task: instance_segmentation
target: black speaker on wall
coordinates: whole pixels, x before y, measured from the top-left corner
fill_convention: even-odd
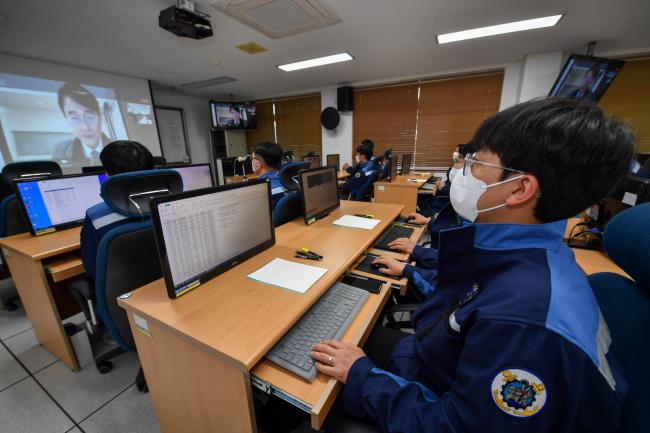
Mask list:
[[[350,86],[345,86],[337,88],[337,106],[338,110],[343,112],[348,111],[353,111],[353,88]]]
[[[339,124],[340,120],[340,116],[337,110],[333,107],[327,107],[322,111],[321,116],[321,122],[324,127],[329,130],[334,130]]]

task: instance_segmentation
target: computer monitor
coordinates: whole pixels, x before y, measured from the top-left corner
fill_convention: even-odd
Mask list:
[[[609,59],[577,54],[571,54],[550,91],[548,96],[557,96],[581,100],[591,101],[595,102],[599,101],[608,88],[620,72],[626,62],[616,59]]]
[[[198,189],[214,187],[211,168],[210,164],[204,163],[206,164],[199,164],[176,166],[168,166],[164,168],[175,170],[180,174],[183,182],[183,191],[190,191]]]
[[[103,166],[85,166],[81,168],[83,174],[98,173],[105,173],[105,170]]]
[[[25,221],[28,222],[31,235],[40,235],[52,232],[59,229],[81,224],[85,217],[86,210],[102,201],[100,194],[101,185],[108,176],[103,174],[83,174],[48,178],[37,180],[14,180],[14,190]]]
[[[392,182],[396,180],[398,169],[397,171],[398,165],[398,155],[393,155],[390,162],[389,161],[390,167],[390,181]]]
[[[412,158],[412,154],[404,154],[402,158],[401,170],[401,174],[404,175],[410,173]]]
[[[340,206],[338,191],[338,186],[336,172],[336,168],[330,166],[301,170],[299,173],[299,178],[302,200],[303,211],[305,223],[310,224],[317,220],[325,216]]]
[[[317,156],[304,156],[302,161],[306,161],[310,162],[310,168],[316,168],[320,167],[320,158]]]
[[[337,170],[340,170],[340,156],[341,155],[337,154],[326,155],[326,165],[329,166],[335,166]]]
[[[272,213],[270,182],[263,180],[255,180],[245,183],[231,184],[213,188],[185,192],[152,200],[151,205],[154,234],[169,298],[175,299],[247,259],[272,246],[275,242]]]

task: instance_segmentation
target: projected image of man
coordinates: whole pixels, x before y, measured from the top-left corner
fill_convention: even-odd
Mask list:
[[[91,166],[100,165],[99,155],[104,146],[111,140],[102,133],[102,122],[99,104],[95,96],[81,84],[67,83],[58,90],[58,104],[75,137],[57,144],[54,150],[53,159],[67,165]]]

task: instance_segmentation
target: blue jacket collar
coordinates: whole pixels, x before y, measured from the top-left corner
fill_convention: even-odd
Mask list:
[[[554,251],[558,251],[562,247],[565,228],[566,230],[567,220],[562,220],[543,224],[477,224],[464,222],[463,225],[471,225],[474,229],[474,246],[479,249],[496,250],[508,250],[538,248]]]

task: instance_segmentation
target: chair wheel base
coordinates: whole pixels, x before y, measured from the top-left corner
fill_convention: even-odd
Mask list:
[[[9,302],[5,304],[4,307],[6,311],[14,311],[18,309],[19,308],[17,304],[14,302]]]
[[[113,368],[113,364],[109,361],[105,361],[101,363],[96,365],[98,370],[101,375],[106,374],[110,372]]]

